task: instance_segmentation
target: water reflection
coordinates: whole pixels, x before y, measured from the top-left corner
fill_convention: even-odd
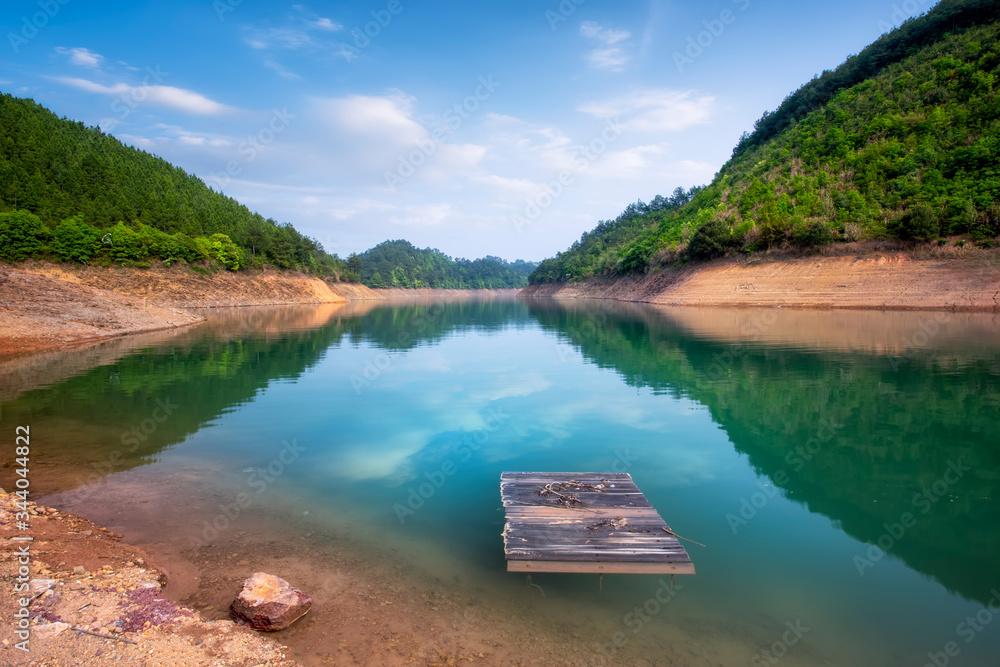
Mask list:
[[[995,317],[957,314],[657,309],[632,304],[502,300],[448,302],[427,299],[399,304],[360,302],[313,307],[212,311],[204,326],[142,340],[142,348],[113,347],[80,361],[47,360],[43,383],[14,373],[4,377],[9,399],[0,404],[2,427],[30,421],[38,447],[32,488],[41,493],[70,489],[156,461],[187,440],[198,444],[183,454],[205,471],[234,467],[234,475],[270,456],[290,424],[312,443],[301,464],[287,474],[288,493],[323,499],[323,505],[378,503],[383,529],[418,528],[457,545],[455,553],[495,568],[497,529],[468,519],[495,510],[496,473],[508,466],[610,468],[616,456],[643,457],[634,471],[656,503],[673,508],[700,498],[704,507],[685,507],[684,519],[742,535],[756,509],[752,490],[727,488],[723,468],[747,465],[714,445],[719,435],[685,420],[688,413],[703,409],[754,471],[783,496],[837,527],[817,534],[828,541],[841,534],[875,545],[968,599],[985,602],[1000,570],[1000,454],[995,443],[1000,410],[1000,332]],[[462,466],[419,515],[402,522],[393,507],[448,462]],[[721,548],[702,555],[709,571],[743,561]],[[857,577],[859,568],[844,557],[842,577]],[[853,554],[870,560],[878,553],[853,547]],[[805,530],[801,521],[789,519],[785,531]],[[10,485],[11,469],[0,470],[0,485]],[[620,377],[614,386],[592,369]],[[259,455],[257,440],[271,447]]]

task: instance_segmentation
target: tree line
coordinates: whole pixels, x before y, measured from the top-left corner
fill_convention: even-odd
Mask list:
[[[520,288],[528,285],[528,277],[538,264],[518,259],[512,263],[494,256],[471,260],[463,258],[453,259],[435,248],[418,249],[406,240],[388,240],[359,255],[351,255],[347,261],[348,267],[359,274],[362,283],[375,288],[415,288],[490,289]]]

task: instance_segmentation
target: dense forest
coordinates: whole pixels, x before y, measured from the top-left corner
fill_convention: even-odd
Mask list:
[[[292,226],[261,217],[231,198],[210,189],[202,180],[149,153],[124,145],[98,128],[60,118],[34,101],[0,94],[0,259],[15,261],[31,255],[66,261],[143,265],[150,259],[218,264],[232,270],[269,265],[284,269],[297,269],[328,277],[351,278],[344,261],[325,252],[317,241],[300,234]]]
[[[1000,3],[977,0],[943,0],[928,13],[908,20],[832,72],[825,72],[788,97],[775,112],[767,112],[741,141],[710,185],[688,191],[687,202],[663,208],[635,203],[613,222],[602,222],[565,252],[542,262],[530,278],[532,283],[569,281],[647,271],[681,262],[787,246],[806,248],[838,242],[893,238],[925,243],[943,236],[963,236],[954,243],[992,246],[1000,232],[1000,103],[997,95],[1000,53]]]
[[[348,266],[359,273],[364,284],[376,288],[400,287],[405,288],[497,289],[525,287],[528,283],[528,277],[538,264],[521,260],[510,262],[493,256],[472,260],[462,258],[454,259],[435,249],[418,249],[405,240],[385,241],[360,255],[353,255],[348,258]]]

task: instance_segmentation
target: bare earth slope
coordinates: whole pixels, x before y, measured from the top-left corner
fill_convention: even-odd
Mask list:
[[[677,270],[667,269],[646,276],[590,281],[582,283],[532,285],[521,292],[521,296],[543,296],[559,298],[601,298],[654,303],[663,305],[728,306],[771,306],[817,308],[992,311],[1000,308],[1000,251],[973,248],[960,252],[950,248],[937,254],[931,250],[921,255],[899,251],[858,256],[838,256],[822,255],[777,260],[765,258],[754,261],[722,259]]]
[[[14,266],[0,263],[0,356],[194,324],[203,321],[203,317],[183,309],[208,307],[335,303],[358,299],[379,299],[383,297],[362,285],[331,285],[319,279],[300,274],[266,271],[254,274],[238,274],[225,271],[202,275],[183,267],[139,269],[71,266],[32,261]]]
[[[123,335],[188,325],[204,320],[201,316],[175,308],[151,305],[140,299],[88,286],[14,270],[0,271],[0,355],[20,352]]]

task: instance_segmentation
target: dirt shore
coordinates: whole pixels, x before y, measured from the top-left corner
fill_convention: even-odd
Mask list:
[[[267,664],[277,667],[293,667],[299,663],[285,657],[286,649],[270,638],[226,620],[205,621],[194,610],[171,602],[162,594],[163,572],[139,549],[120,542],[120,536],[79,517],[29,502],[20,506],[18,496],[0,491],[0,580],[10,593],[18,582],[28,585],[23,594],[0,595],[0,616],[7,620],[0,625],[0,663],[7,665],[32,665],[54,667],[77,665],[154,665],[166,667]],[[22,635],[18,635],[21,598],[29,601]],[[27,528],[19,528],[15,519],[26,522]],[[23,565],[30,574],[19,574]],[[32,541],[17,541],[27,535]],[[27,556],[19,555],[27,546]]]
[[[14,266],[0,263],[0,357],[129,335],[186,326],[204,321],[204,317],[189,311],[193,308],[338,303],[361,299],[380,299],[384,297],[362,285],[342,284],[331,285],[319,279],[301,274],[270,271],[242,274],[220,271],[210,275],[200,274],[188,268],[155,266],[148,269],[91,267],[30,261]]]
[[[202,308],[346,303],[352,301],[376,301],[400,298],[452,299],[512,297],[518,290],[371,289],[361,284],[331,283],[299,273],[268,270],[254,273],[233,273],[226,270],[204,275],[185,267],[107,268],[28,261],[14,266],[0,262],[0,358],[31,352],[186,326],[204,321],[204,317],[190,310]]]
[[[722,259],[679,269],[666,269],[643,276],[565,284],[532,285],[520,292],[522,296],[611,299],[675,306],[782,307],[825,309],[834,308],[900,310],[1000,311],[1000,250],[965,247],[932,248],[919,252],[897,250],[879,251],[877,246],[861,246],[856,248],[837,247],[808,257],[784,257],[766,256],[750,260]]]

